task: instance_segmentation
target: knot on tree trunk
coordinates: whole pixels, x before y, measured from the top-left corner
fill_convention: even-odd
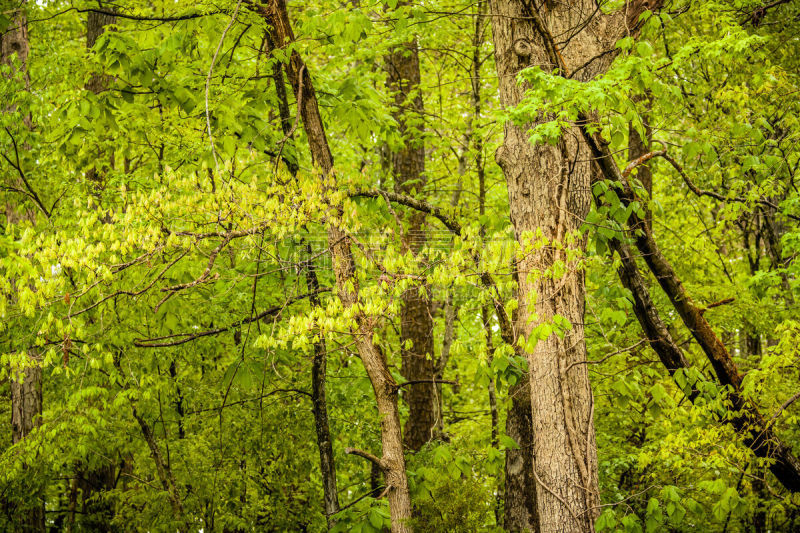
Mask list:
[[[516,55],[521,59],[528,60],[533,53],[533,46],[531,42],[526,38],[519,38],[514,41],[513,46],[513,50]]]

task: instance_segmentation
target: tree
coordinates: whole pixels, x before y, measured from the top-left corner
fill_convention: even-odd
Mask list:
[[[226,2],[214,4],[156,0],[125,5],[55,0],[0,12],[0,40],[5,44],[27,29],[25,62],[15,53],[0,66],[0,269],[0,417],[6,421],[0,464],[0,530],[107,531],[499,531],[587,530],[608,531],[795,531],[800,524],[797,487],[798,228],[798,6],[790,2],[493,2]]]

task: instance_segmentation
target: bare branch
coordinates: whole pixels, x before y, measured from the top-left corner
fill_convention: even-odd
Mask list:
[[[361,457],[367,460],[376,465],[384,471],[388,469],[386,466],[379,458],[374,455],[367,452],[350,447],[345,448],[345,453],[352,455],[356,455]]]

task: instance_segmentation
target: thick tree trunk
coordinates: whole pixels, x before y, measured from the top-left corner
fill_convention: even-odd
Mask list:
[[[108,14],[91,11],[87,14],[87,32],[86,37],[87,49],[91,50],[100,36],[106,31],[106,26],[112,24],[116,24],[116,17]],[[86,84],[86,89],[96,94],[103,92],[108,88],[108,77],[104,75],[96,73],[92,73]],[[103,185],[103,173],[95,165],[86,170],[86,179],[94,186],[96,195],[99,195]],[[97,160],[101,160],[103,153],[97,153]]]
[[[597,462],[592,421],[593,405],[585,362],[586,352],[583,331],[584,294],[585,288],[582,272],[569,251],[584,246],[580,239],[571,239],[588,212],[590,199],[591,157],[597,154],[587,149],[578,127],[564,133],[556,146],[533,146],[527,141],[526,128],[505,124],[505,141],[495,156],[506,177],[512,219],[518,241],[524,248],[539,240],[529,254],[527,248],[519,266],[519,312],[518,329],[527,339],[539,325],[561,315],[573,325],[562,340],[556,334],[538,342],[529,357],[538,520],[541,531],[591,531],[597,507]],[[643,9],[660,7],[661,1],[627,1],[625,7],[608,15],[597,9],[596,2],[581,0],[537,4],[518,0],[492,0],[492,19],[501,101],[507,108],[521,102],[524,90],[516,84],[516,75],[522,68],[537,65],[584,82],[605,71],[613,58],[614,42],[626,34],[635,34]],[[566,267],[566,273],[555,277],[548,272],[552,266]]]
[[[94,46],[97,40],[106,30],[106,26],[116,23],[116,17],[112,15],[90,11],[87,15],[87,32],[86,37],[87,49],[91,50]],[[108,77],[93,72],[87,84],[86,89],[96,94],[106,90],[108,86]]]
[[[27,0],[22,0],[17,8],[4,11],[4,15],[10,15],[10,22],[8,27],[0,36],[0,61],[4,64],[10,64],[15,55],[19,62],[26,84],[29,88],[30,82],[27,63],[30,48],[28,37],[28,26],[26,10]]]
[[[517,240],[526,252],[517,265],[519,281],[517,330],[528,339],[539,325],[549,323],[557,316],[565,317],[573,326],[563,337],[552,334],[537,343],[527,355],[530,374],[534,466],[538,527],[541,532],[592,531],[598,500],[597,461],[593,422],[593,403],[586,365],[586,350],[583,327],[585,285],[583,272],[571,255],[570,249],[581,249],[585,243],[580,239],[572,239],[589,210],[591,170],[588,151],[575,135],[565,134],[556,146],[534,146],[528,140],[527,127],[518,127],[508,123],[505,127],[505,141],[495,155],[507,181],[511,216]],[[492,24],[501,101],[506,108],[517,105],[523,99],[523,89],[516,84],[516,74],[523,68],[538,64],[549,70],[555,66],[549,60],[540,29],[532,20],[532,4],[520,1],[494,0]],[[602,51],[588,31],[578,29],[595,7],[592,1],[568,1],[559,3],[541,14],[541,19],[551,34],[563,35],[577,31],[568,46],[559,52],[570,65],[582,65]],[[547,271],[560,262],[566,267],[564,275],[552,276]],[[545,245],[527,252],[538,235],[546,239]]]
[[[390,373],[382,350],[372,342],[372,324],[361,311],[356,311],[354,317],[355,325],[353,332],[356,347],[374,390],[381,425],[382,455],[380,461],[387,483],[393,533],[404,533],[410,531],[411,503],[407,479],[398,404],[398,387]],[[330,187],[333,176],[333,162],[314,90],[309,73],[298,52],[293,49],[290,60],[286,66],[290,82],[296,94],[303,88],[303,96],[298,102],[314,165],[322,172],[325,187]],[[358,302],[359,294],[354,261],[351,253],[349,237],[333,219],[342,216],[340,211],[331,213],[331,222],[328,228],[328,238],[339,297],[346,309],[353,309]],[[294,43],[294,37],[284,0],[275,0],[267,5],[254,3],[253,8],[262,15],[273,29],[276,42],[286,44]]]
[[[417,451],[432,438],[436,423],[437,399],[433,359],[434,353],[432,307],[428,289],[423,296],[415,286],[402,295],[400,340],[401,344],[401,372],[405,379],[418,382],[404,389],[403,396],[409,407],[409,415],[404,432],[405,445],[412,450]],[[387,87],[394,97],[393,118],[397,121],[398,131],[403,138],[403,145],[391,157],[396,192],[411,195],[422,190],[426,182],[425,169],[425,150],[420,131],[408,124],[417,122],[422,118],[424,109],[420,89],[420,67],[417,41],[415,39],[394,48],[386,58]],[[425,245],[427,239],[424,227],[425,215],[417,211],[409,211],[406,217],[408,226],[402,238],[404,252],[409,251],[416,256]],[[407,341],[411,346],[406,348]]]

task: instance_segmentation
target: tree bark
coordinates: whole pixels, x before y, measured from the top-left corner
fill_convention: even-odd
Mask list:
[[[506,421],[506,435],[519,444],[519,449],[506,449],[503,529],[511,532],[540,531],[538,521],[536,482],[534,475],[534,462],[532,424],[531,398],[530,385],[526,376],[523,381],[509,390],[511,402]]]
[[[526,252],[517,265],[519,276],[517,329],[526,339],[535,334],[537,325],[549,323],[557,316],[565,317],[573,326],[562,338],[553,334],[540,341],[526,354],[529,366],[532,418],[533,476],[536,480],[536,511],[539,530],[543,532],[580,532],[592,530],[598,501],[597,461],[593,422],[593,403],[586,365],[586,350],[583,325],[585,287],[583,270],[569,255],[584,248],[585,240],[573,238],[589,209],[591,169],[587,148],[567,132],[556,146],[534,146],[528,140],[527,127],[519,127],[506,123],[504,144],[497,150],[496,159],[506,177],[511,215],[517,240]],[[516,82],[518,70],[537,64],[548,70],[556,66],[549,59],[542,30],[559,35],[570,34],[584,22],[583,17],[596,9],[592,1],[569,1],[543,8],[537,25],[533,19],[535,7],[528,3],[514,0],[494,0],[492,23],[501,102],[507,108],[522,102],[524,91]],[[582,65],[603,51],[589,29],[579,30],[560,54],[569,65]],[[562,277],[546,273],[557,263],[567,266]],[[545,245],[528,251],[535,238],[540,235],[546,240]]]
[[[0,61],[4,64],[10,64],[14,55],[16,55],[21,67],[22,75],[26,83],[26,87],[30,87],[30,79],[27,66],[29,51],[28,26],[26,8],[27,0],[21,0],[16,9],[11,9],[5,13],[10,14],[11,21],[9,26],[0,36]]]
[[[592,422],[593,404],[585,362],[586,354],[583,324],[585,286],[582,270],[569,256],[583,248],[584,241],[574,237],[589,208],[592,152],[580,140],[582,132],[576,127],[563,133],[556,146],[531,146],[525,133],[531,125],[519,128],[509,123],[505,127],[505,140],[495,156],[507,180],[511,215],[517,239],[526,252],[519,264],[519,332],[528,339],[538,325],[552,320],[556,315],[567,318],[573,327],[560,339],[556,334],[538,342],[528,355],[530,373],[537,509],[540,531],[592,531],[598,503],[596,449]],[[555,69],[563,76],[569,75],[584,82],[605,71],[613,58],[615,41],[626,34],[635,34],[642,11],[660,6],[661,2],[632,1],[616,12],[605,14],[590,0],[570,0],[558,3],[544,2],[539,6],[518,0],[492,0],[492,21],[501,103],[508,108],[521,103],[525,90],[516,83],[516,74],[523,68],[539,64],[546,72]],[[554,266],[567,267],[563,276],[549,275],[550,269]],[[524,248],[535,239],[543,241],[529,252]]]
[[[329,530],[334,524],[333,517],[340,509],[338,497],[337,478],[328,417],[326,388],[327,368],[327,351],[324,337],[320,334],[319,340],[313,343],[314,354],[312,364],[312,400],[323,487],[324,510]],[[273,79],[278,99],[279,114],[281,121],[281,127],[287,142],[294,143],[291,119],[281,66],[277,62],[273,68]],[[321,304],[318,293],[320,287],[314,264],[311,246],[306,244],[306,281],[309,292],[313,294],[309,297],[312,308],[318,308]],[[299,168],[296,162],[284,156],[284,162],[292,175],[296,176]],[[270,52],[276,47],[269,32],[265,32],[265,42]]]
[[[434,351],[432,309],[429,286],[418,287],[414,286],[402,294],[400,339],[401,343],[401,374],[409,381],[419,381],[415,385],[407,387],[402,395],[410,408],[404,431],[404,443],[410,450],[417,451],[432,438],[436,423],[437,399],[433,361]],[[403,142],[402,146],[391,155],[395,191],[402,194],[413,195],[422,191],[426,182],[425,169],[425,149],[421,134],[412,124],[421,120],[424,112],[423,99],[419,88],[421,75],[417,40],[413,39],[393,48],[385,59],[385,69],[387,73],[387,88],[392,93],[394,101],[393,115]],[[428,239],[424,228],[425,215],[417,211],[409,211],[406,216],[407,228],[402,236],[403,252],[411,252],[416,258]],[[419,288],[426,294],[420,294]]]
[[[313,344],[314,354],[312,365],[312,394],[313,410],[320,460],[320,466],[323,483],[324,506],[327,523],[329,529],[334,525],[333,516],[339,512],[337,481],[332,442],[329,426],[326,391],[326,378],[327,352],[324,338],[321,338]],[[310,297],[311,306],[318,309],[321,305],[318,293],[319,283],[313,263],[311,247],[307,246],[307,254],[309,258],[306,264],[306,277],[308,291],[314,294]]]
[[[40,357],[30,356],[32,365],[23,370],[24,374],[20,381],[13,379],[11,383],[11,405],[12,443],[17,444],[23,441],[33,430],[41,425],[42,405],[42,372]],[[18,523],[22,531],[29,532],[45,532],[45,506],[44,495],[41,491],[37,491],[34,501],[26,503]],[[37,480],[33,480],[34,485]]]
[[[27,355],[32,364],[22,370],[22,375],[19,380],[13,379],[10,386],[11,403],[12,444],[17,444],[24,440],[34,429],[40,425],[43,406],[41,357],[32,353]],[[10,10],[10,27],[0,35],[0,64],[11,64],[15,55],[20,67],[20,72],[24,79],[26,87],[30,89],[30,79],[28,69],[28,59],[30,47],[28,37],[28,26],[25,0],[15,9]],[[45,509],[44,494],[39,489],[35,496],[35,500],[27,505],[18,523],[22,531],[41,532],[45,531]],[[32,128],[31,116],[26,113],[23,119],[24,125],[28,129]],[[2,109],[1,111],[13,111],[10,109]],[[14,209],[8,209],[9,213]]]
[[[116,17],[112,15],[90,11],[87,15],[87,30],[86,39],[87,49],[91,50],[100,36],[106,31],[106,26],[112,24],[116,24]],[[108,76],[94,72],[90,77],[86,84],[86,89],[95,94],[99,94],[107,89],[109,80]],[[99,195],[103,185],[103,173],[98,170],[97,166],[92,166],[86,170],[86,178],[89,183],[93,184],[96,194]],[[103,156],[102,151],[96,155],[98,160]]]
[[[781,441],[761,415],[756,405],[742,394],[741,385],[743,378],[724,343],[719,339],[704,316],[705,310],[696,305],[667,259],[660,250],[648,225],[633,211],[629,219],[629,228],[635,232],[634,242],[645,262],[686,327],[691,333],[711,364],[719,383],[727,388],[732,410],[731,423],[741,436],[744,443],[759,457],[772,459],[770,469],[785,488],[793,492],[800,492],[800,463],[790,447]],[[607,180],[622,185],[618,196],[626,207],[636,200],[635,194],[617,166],[605,143],[596,135],[591,134],[582,121],[581,134],[591,150],[600,175]]]
[[[411,503],[407,479],[398,404],[398,387],[390,373],[383,351],[372,342],[373,324],[359,309],[354,314],[355,325],[352,332],[357,350],[373,387],[380,419],[382,447],[381,464],[387,483],[393,533],[410,532]],[[309,72],[295,48],[286,66],[289,80],[296,95],[303,88],[302,98],[298,102],[314,165],[321,171],[324,185],[331,189],[333,176],[333,161]],[[341,217],[341,209],[337,209],[329,215],[328,238],[339,297],[346,309],[358,308],[359,292],[354,263],[350,247],[350,239],[334,219]],[[295,41],[284,0],[274,0],[267,4],[251,5],[272,26],[276,43],[290,44]]]

